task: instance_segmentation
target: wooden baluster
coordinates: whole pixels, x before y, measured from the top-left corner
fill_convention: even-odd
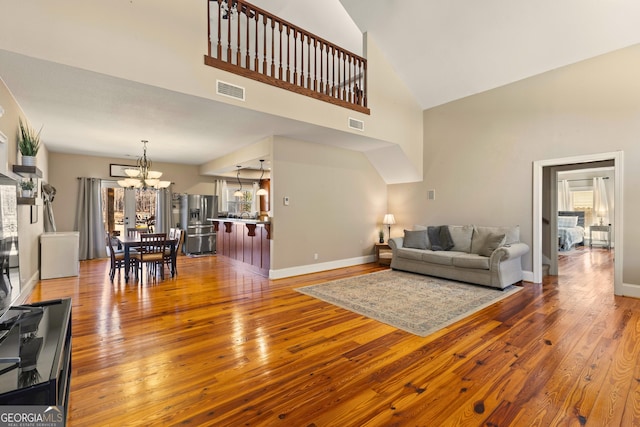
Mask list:
[[[305,33],[301,33],[300,46],[301,56],[300,67],[301,65],[300,80],[296,81],[296,85],[301,86],[299,87],[304,87],[305,76],[304,59],[304,47]]]
[[[324,52],[324,49],[325,43],[321,41],[320,43],[321,47],[320,54],[320,82],[319,91],[324,94],[325,87],[324,89],[323,75],[324,66],[323,68],[324,61],[323,63]]]
[[[241,56],[242,58],[241,49],[241,30],[240,21],[242,13],[239,12],[244,9],[244,5],[242,3],[238,3],[238,10],[237,33],[237,45],[236,60],[236,64],[237,66],[241,66]]]
[[[326,81],[325,94],[329,95],[330,93],[330,75],[329,71],[330,55],[330,46],[326,44]]]
[[[348,64],[349,70],[348,89],[349,87],[348,100],[349,102],[353,103],[353,87],[355,76],[355,74],[352,74],[353,68],[353,56],[349,54],[348,59],[349,57]]]
[[[332,79],[331,96],[335,98],[335,92],[336,86],[335,81],[336,83],[335,76],[335,66],[336,58],[335,47],[331,45],[332,61]]]
[[[275,22],[272,18],[271,23],[271,74],[269,74],[273,77],[275,77],[275,40],[274,34]]]
[[[293,83],[298,86],[297,70],[298,72],[297,65],[297,29],[294,28],[293,31],[294,52],[294,57],[293,78]]]
[[[290,74],[290,39],[291,41],[290,34],[290,26],[288,25],[286,26],[287,30],[287,50],[286,81],[290,82],[291,75]]]
[[[362,105],[367,108],[367,63],[365,60],[363,63],[363,82]]]
[[[218,30],[217,51],[217,59],[222,59],[222,55],[221,36],[221,6],[222,0],[217,0],[218,6]]]
[[[282,55],[282,22],[279,22],[279,53],[278,57],[279,61],[279,66],[278,77],[281,81],[283,78]]]
[[[250,37],[250,31],[249,31],[251,19],[250,17],[251,13],[249,8],[247,8],[246,19],[246,47],[245,62],[245,66],[246,70],[251,68],[250,45],[251,42]]]
[[[307,48],[308,56],[307,60],[308,64],[307,69],[307,78],[306,87],[310,89],[311,87],[311,68],[310,64],[311,54],[311,39],[309,35],[307,35]]]
[[[347,86],[349,83],[347,80],[347,55],[342,51],[340,51],[340,58],[342,61],[342,96],[340,97],[344,102],[347,98]]]
[[[231,44],[231,20],[232,22],[231,15],[231,5],[229,5],[229,9],[227,21],[227,46],[226,61],[230,64],[232,60],[231,57],[232,53]]]
[[[211,6],[211,1],[207,1],[207,19],[208,33],[207,31],[208,38],[207,42],[208,48],[208,55],[210,58],[212,54],[211,33],[211,28],[210,21],[211,21],[210,17],[211,13],[210,14]]]
[[[255,43],[254,64],[254,70],[255,72],[259,72],[259,66],[258,51],[259,49],[258,34],[259,18],[260,14],[256,12],[255,19]]]
[[[262,74],[267,75],[268,71],[267,64],[267,55],[266,57],[267,51],[266,53],[267,45],[267,35],[266,31],[267,27],[267,16],[263,14],[263,57]]]

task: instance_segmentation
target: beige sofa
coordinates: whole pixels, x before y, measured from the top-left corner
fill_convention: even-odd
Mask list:
[[[393,251],[391,265],[392,269],[407,271],[488,286],[503,289],[522,280],[521,257],[529,251],[528,245],[521,243],[519,227],[492,227],[469,225],[448,225],[440,228],[417,226],[412,230],[405,230],[404,236],[390,239],[389,244]]]

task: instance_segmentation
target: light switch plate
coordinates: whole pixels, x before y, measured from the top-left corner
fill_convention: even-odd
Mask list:
[[[290,201],[289,202],[289,198],[288,196],[284,196],[283,200],[283,204],[286,206],[288,206]]]

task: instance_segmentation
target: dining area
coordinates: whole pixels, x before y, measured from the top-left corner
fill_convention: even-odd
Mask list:
[[[133,274],[134,282],[144,283],[144,278],[158,280],[165,280],[165,269],[173,278],[177,273],[177,258],[180,252],[184,239],[184,231],[178,228],[171,228],[169,233],[154,233],[147,229],[139,228],[131,228],[121,235],[111,235],[106,232],[106,247],[110,260],[110,267],[109,274],[111,282],[115,281],[115,276],[122,271],[125,282],[129,282]]]

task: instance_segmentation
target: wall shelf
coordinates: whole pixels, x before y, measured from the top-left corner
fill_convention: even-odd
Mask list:
[[[20,205],[35,205],[37,204],[36,199],[36,197],[17,197],[17,204]]]
[[[42,171],[35,166],[13,165],[13,172],[19,175],[24,178],[42,178]]]

